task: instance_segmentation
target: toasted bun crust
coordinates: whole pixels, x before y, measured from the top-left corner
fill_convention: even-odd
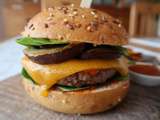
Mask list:
[[[89,114],[93,113],[102,112],[111,108],[118,104],[125,96],[128,90],[129,84],[129,80],[123,81],[117,82],[119,83],[114,83],[111,85],[107,87],[107,86],[104,87],[91,90],[84,90],[73,92],[64,92],[56,90],[54,90],[50,91],[48,97],[41,96],[40,93],[41,89],[39,86],[35,85],[29,81],[24,78],[23,77],[24,80],[23,81],[25,89],[30,96],[38,103],[50,109],[58,112],[69,113],[85,114]]]
[[[98,45],[102,44],[111,45],[122,45],[127,44],[128,40],[126,31],[122,25],[122,23],[118,20],[112,17],[107,14],[97,10],[84,8],[64,7],[56,7],[54,8],[49,8],[48,10],[41,12],[31,19],[28,24],[25,28],[25,31],[21,34],[25,37],[30,36],[30,37],[39,38],[45,38],[63,40],[70,42],[85,42],[92,43]]]

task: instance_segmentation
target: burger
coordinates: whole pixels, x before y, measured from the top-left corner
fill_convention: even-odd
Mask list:
[[[17,43],[27,47],[24,50],[24,56],[22,59],[22,65],[23,67],[22,72],[23,84],[26,91],[36,102],[50,109],[58,112],[69,113],[88,114],[100,112],[110,109],[122,101],[128,90],[129,86],[128,73],[127,60],[125,56],[125,48],[122,46],[127,44],[128,40],[127,34],[121,22],[107,14],[97,10],[88,8],[75,8],[73,5],[68,7],[54,7],[41,12],[32,18],[26,26],[21,38],[17,40]]]

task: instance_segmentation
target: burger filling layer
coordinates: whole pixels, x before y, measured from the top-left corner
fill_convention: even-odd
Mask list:
[[[69,86],[82,87],[95,85],[104,83],[110,79],[116,74],[116,70],[112,69],[101,69],[97,70],[93,69],[95,70],[88,70],[76,73],[65,78],[60,80],[57,84],[60,85],[65,86]]]
[[[40,85],[46,85],[47,88],[49,88],[56,84],[61,80],[74,74],[79,72],[91,70],[95,69],[98,70],[109,69],[113,69],[120,74],[120,75],[125,76],[128,74],[128,69],[126,65],[125,60],[123,57],[118,59],[112,60],[100,60],[96,59],[88,60],[71,60],[61,63],[58,64],[42,65],[32,62],[31,60],[26,57],[24,57],[22,61],[23,66],[31,77],[35,80],[34,81]]]
[[[114,79],[118,79],[117,76],[128,76],[128,69],[127,62],[125,58],[125,50],[122,46],[100,45],[95,45],[87,43],[68,43],[64,41],[44,39],[35,38],[31,38],[27,37],[29,38],[24,38],[17,40],[18,43],[28,47],[24,51],[25,57],[21,60],[24,68],[22,73],[24,77],[31,80],[36,84],[41,86],[45,86],[46,91],[47,90],[54,87],[56,88],[58,86],[62,90],[66,89],[72,90],[84,88],[97,85],[101,85],[105,83]]]

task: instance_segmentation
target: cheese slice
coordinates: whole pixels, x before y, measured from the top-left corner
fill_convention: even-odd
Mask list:
[[[127,67],[124,59],[122,58],[115,60],[101,60],[97,59],[87,60],[75,60],[77,59],[67,61],[57,64],[41,65],[33,62],[26,57],[25,56],[22,60],[23,67],[26,69],[29,74],[34,80],[37,83],[41,85],[45,85],[48,89],[49,88],[55,84],[60,80],[75,73],[86,70],[93,69],[108,69],[112,68],[117,70],[117,71],[123,75],[127,75],[128,73],[128,67]]]

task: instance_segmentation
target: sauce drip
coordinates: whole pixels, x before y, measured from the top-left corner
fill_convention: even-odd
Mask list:
[[[160,76],[160,70],[154,66],[152,65],[132,65],[134,66],[130,66],[129,69],[135,72],[147,75],[156,76]]]

